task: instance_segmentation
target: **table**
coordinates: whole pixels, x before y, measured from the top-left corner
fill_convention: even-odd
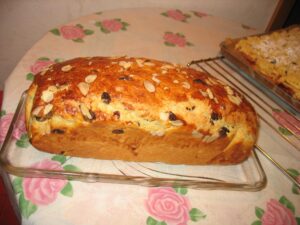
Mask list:
[[[265,157],[258,155],[268,178],[267,186],[262,191],[252,192],[197,189],[182,188],[178,190],[172,188],[148,187],[133,185],[102,183],[87,183],[71,180],[71,181],[47,179],[10,177],[15,189],[15,194],[22,216],[22,224],[29,224],[47,225],[54,224],[69,225],[84,224],[88,225],[101,224],[145,224],[149,225],[178,224],[248,224],[259,225],[280,224],[291,225],[300,224],[300,191],[278,170],[265,158]],[[79,56],[118,56],[122,55],[141,56],[185,64],[192,60],[218,56],[219,52],[219,43],[229,37],[233,38],[252,34],[260,32],[253,28],[207,14],[203,12],[186,9],[140,8],[98,12],[52,29],[28,51],[5,82],[3,109],[1,113],[1,142],[4,136],[22,92],[27,89],[36,73],[49,64]],[[300,153],[292,146],[286,144],[284,140],[273,137],[267,128],[262,124],[258,144],[262,146],[294,176],[300,180]],[[20,124],[14,134],[17,146],[22,150],[30,149],[24,124]],[[38,166],[58,166],[49,159],[40,160],[32,159]]]

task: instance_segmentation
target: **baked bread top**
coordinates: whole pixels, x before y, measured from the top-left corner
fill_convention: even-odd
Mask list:
[[[34,81],[28,91],[28,96],[26,108],[26,121],[29,137],[38,137],[52,133],[66,133],[80,126],[98,122],[119,121],[120,127],[111,131],[113,134],[127,132],[123,127],[132,126],[150,133],[154,136],[162,136],[174,130],[181,131],[201,140],[208,144],[218,139],[227,137],[244,143],[250,148],[256,142],[258,126],[256,114],[253,108],[246,99],[232,88],[211,76],[191,68],[151,59],[127,57],[88,57],[84,58],[77,58],[50,66],[36,75]]]

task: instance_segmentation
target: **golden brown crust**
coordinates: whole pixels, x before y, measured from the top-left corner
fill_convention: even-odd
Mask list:
[[[248,157],[257,137],[258,128],[256,115],[252,107],[239,93],[207,74],[191,69],[165,62],[150,59],[122,57],[115,58],[103,57],[94,57],[90,58],[78,58],[53,65],[36,75],[34,81],[28,91],[28,96],[26,106],[26,122],[31,142],[38,149],[52,153],[104,159],[117,159],[133,161],[157,161],[175,164],[219,164],[238,163]]]

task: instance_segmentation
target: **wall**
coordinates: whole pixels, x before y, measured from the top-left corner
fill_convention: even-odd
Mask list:
[[[32,45],[43,36],[46,32],[52,28],[76,18],[90,13],[118,8],[141,7],[157,7],[176,8],[197,9],[203,11],[242,23],[262,30],[266,27],[278,0],[212,0],[208,1],[204,0],[118,0],[111,0],[107,1],[103,0],[0,0],[0,89],[6,78],[11,72],[21,58]]]

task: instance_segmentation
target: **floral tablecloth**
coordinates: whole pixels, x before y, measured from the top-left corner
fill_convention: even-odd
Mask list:
[[[11,177],[17,202],[22,216],[22,224],[35,225],[49,225],[55,224],[66,225],[127,224],[156,225],[213,224],[293,225],[300,224],[300,191],[269,162],[263,157],[259,155],[261,161],[268,178],[268,184],[263,190],[256,192],[231,191],[161,187],[147,187],[132,185],[101,183],[88,183],[55,179]],[[248,26],[215,17],[197,9],[181,9],[139,8],[99,12],[83,17],[64,25],[59,25],[51,30],[27,52],[5,83],[3,109],[1,113],[0,143],[3,141],[17,104],[23,91],[27,89],[36,74],[48,65],[75,57],[100,55],[105,56],[140,56],[170,61],[174,63],[185,64],[192,60],[217,56],[219,52],[219,43],[228,37],[240,37],[260,32]],[[280,146],[280,139],[265,143],[288,168],[291,175],[300,180],[300,153],[293,149],[289,152],[275,147]],[[50,158],[38,159],[32,159],[32,167],[38,168],[79,170],[78,165],[69,164],[65,156],[55,156]],[[21,152],[30,148],[24,122],[20,121],[14,133],[15,143]]]

